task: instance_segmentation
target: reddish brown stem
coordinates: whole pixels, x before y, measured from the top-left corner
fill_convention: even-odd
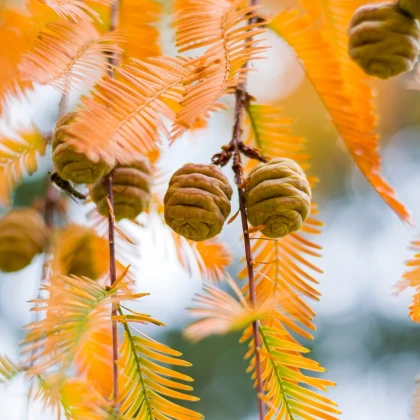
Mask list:
[[[256,306],[256,296],[254,272],[252,261],[253,260],[249,234],[247,232],[249,228],[247,218],[243,185],[240,146],[242,131],[242,127],[244,110],[247,100],[246,86],[244,84],[239,86],[235,94],[236,101],[235,110],[235,123],[233,131],[232,143],[233,149],[233,163],[232,167],[235,174],[235,181],[238,188],[239,202],[242,225],[244,239],[246,260],[248,273],[249,291],[250,302],[252,306]],[[257,389],[258,395],[263,395],[263,387],[261,362],[259,350],[261,345],[259,333],[259,325],[257,320],[252,324],[255,353],[256,375],[257,383]],[[264,420],[264,410],[263,401],[258,396],[258,405],[259,419]]]
[[[233,163],[232,167],[235,174],[235,179],[238,189],[240,211],[241,217],[245,248],[245,252],[248,275],[250,304],[255,308],[257,301],[254,272],[252,261],[253,260],[249,234],[247,233],[249,228],[248,225],[245,201],[244,188],[242,175],[243,171],[241,160],[241,141],[244,115],[244,110],[248,103],[248,98],[246,80],[237,87],[235,94],[236,103],[235,106],[235,121],[232,138],[231,145],[233,149]],[[257,386],[259,420],[264,420],[265,412],[263,402],[260,397],[264,392],[262,376],[262,371],[261,360],[259,351],[261,344],[259,333],[259,322],[255,320],[252,324],[255,358],[255,363]],[[250,5],[254,6],[258,4],[258,0],[250,0]],[[254,23],[252,18],[249,23]]]
[[[111,287],[116,280],[116,267],[115,244],[115,223],[113,211],[114,207],[113,174],[112,171],[107,177],[108,193],[110,206],[108,218],[109,232],[110,275]],[[118,305],[114,304],[112,306],[112,337],[113,359],[113,397],[114,407],[118,409],[118,396],[119,392],[118,375],[118,366],[117,364],[119,356],[118,335],[118,327],[117,323],[114,319],[117,315]],[[109,29],[109,32],[116,30],[118,26],[119,14],[120,0],[114,0],[111,9]],[[117,65],[117,59],[113,54],[109,59],[111,66],[109,73],[110,77],[114,76],[113,66]]]
[[[115,231],[113,210],[114,206],[113,176],[113,172],[112,171],[107,177],[108,190],[109,202],[111,206],[108,217],[109,231],[108,231],[110,262],[110,275],[111,287],[116,280],[116,268],[115,245]],[[119,353],[118,344],[118,329],[117,322],[113,318],[112,322],[112,337],[113,359],[113,390],[114,406],[117,406],[118,396],[119,391],[118,386],[118,365],[117,365]],[[114,303],[112,306],[112,317],[117,317],[118,306]]]
[[[245,206],[244,191],[240,188],[238,188],[243,232],[244,236],[245,250],[248,274],[250,302],[252,306],[256,306],[256,296],[254,272],[252,262],[252,254],[249,235],[246,232],[248,228],[247,218]],[[252,323],[254,345],[255,349],[256,379],[257,377],[258,406],[259,416],[260,420],[263,420],[265,415],[263,402],[260,397],[264,393],[262,377],[262,369],[260,355],[259,351],[261,344],[259,333],[259,324],[257,320]]]

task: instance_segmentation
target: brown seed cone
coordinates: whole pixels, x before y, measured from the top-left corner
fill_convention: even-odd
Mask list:
[[[113,175],[114,207],[114,213],[116,220],[126,219],[133,219],[146,210],[151,200],[152,173],[147,159],[140,157],[126,164],[119,164],[114,168]],[[107,179],[103,178],[92,186],[90,190],[91,197],[96,204],[99,213],[107,217],[109,210],[107,201],[108,191]]]
[[[408,71],[412,70],[419,54],[420,30],[418,22],[405,13],[394,3],[384,3],[363,6],[356,11],[350,24],[349,31],[349,56],[363,69],[366,74],[383,79],[387,79]]]
[[[265,226],[261,233],[270,238],[280,238],[300,229],[310,212],[311,204],[311,191],[310,186],[303,171],[299,165],[291,159],[279,158],[257,167],[249,174],[245,196],[248,219],[252,226]]]
[[[28,266],[36,255],[43,252],[48,240],[49,234],[49,230],[40,214],[34,208],[27,208],[25,209],[14,209],[9,211],[0,221],[0,269],[4,272],[16,272]]]
[[[173,174],[164,201],[165,209],[164,214],[166,222],[174,231],[188,239],[196,241],[201,241],[209,239],[220,233],[231,210],[230,201],[232,194],[232,189],[228,180],[220,169],[214,165],[208,165],[188,163]]]
[[[67,129],[77,113],[70,113],[61,118],[57,123],[56,128],[52,138],[53,161],[57,171],[61,178],[65,180],[69,180],[75,183],[92,183],[107,175],[112,170],[115,165],[114,159],[107,157],[106,159],[102,158],[97,161],[93,161],[84,154],[76,151],[75,147],[66,141],[69,135]]]
[[[416,19],[420,19],[420,0],[399,0],[398,4],[401,9],[412,17]]]
[[[85,276],[95,281],[106,272],[109,266],[108,243],[105,239],[97,235],[96,231],[89,227],[72,224],[59,230],[54,241],[55,253],[54,261],[55,265],[54,269],[62,274],[67,275]]]

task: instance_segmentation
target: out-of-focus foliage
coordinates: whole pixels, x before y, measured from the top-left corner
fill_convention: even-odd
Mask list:
[[[357,165],[378,193],[403,220],[408,221],[409,215],[406,209],[396,198],[393,190],[380,175],[381,165],[378,149],[379,137],[377,133],[377,118],[373,101],[374,95],[373,90],[360,70],[350,59],[347,52],[347,27],[356,8],[361,5],[362,1],[350,1],[338,6],[330,1],[325,9],[321,6],[317,8],[310,7],[310,14],[300,14],[296,11],[283,11],[270,22],[269,27],[285,40],[293,49],[296,55],[300,58],[310,80],[320,95],[321,99],[328,110],[337,129]],[[328,25],[329,21],[334,21],[334,25]],[[313,16],[317,17],[316,21]]]
[[[8,206],[12,203],[10,202],[11,194],[19,183],[20,183],[25,172],[30,175],[34,173],[38,168],[38,160],[40,156],[45,154],[46,148],[45,140],[41,133],[35,127],[29,130],[22,130],[16,138],[4,137],[0,138],[0,143],[1,147],[0,154],[0,203],[4,206]]]

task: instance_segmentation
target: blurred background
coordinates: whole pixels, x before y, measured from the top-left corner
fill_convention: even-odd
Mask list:
[[[312,356],[329,370],[325,376],[338,384],[328,395],[340,404],[343,420],[408,420],[415,377],[420,373],[420,327],[411,323],[407,315],[407,307],[411,299],[410,292],[393,297],[393,287],[404,271],[404,261],[413,255],[406,249],[419,230],[403,224],[379,198],[357,170],[342,146],[322,104],[291,50],[276,36],[269,34],[267,59],[254,64],[258,71],[253,73],[249,82],[250,92],[259,102],[278,105],[284,108],[284,114],[296,119],[295,133],[305,137],[312,157],[311,174],[321,179],[314,195],[320,205],[320,215],[326,226],[320,240],[324,256],[318,263],[325,272],[320,278],[323,297],[321,302],[313,305],[318,314],[315,341],[305,344],[313,350]],[[138,308],[157,317],[167,324],[167,328],[146,328],[147,333],[184,353],[185,358],[194,364],[188,373],[195,378],[195,392],[202,400],[193,407],[204,413],[207,420],[253,420],[257,419],[255,394],[250,380],[245,372],[247,365],[243,358],[247,347],[238,343],[239,336],[212,338],[193,346],[182,338],[182,329],[190,322],[186,310],[195,294],[201,290],[201,280],[196,269],[191,276],[179,266],[174,251],[166,246],[169,239],[168,232],[154,222],[133,232],[138,245],[137,282],[138,290],[151,292],[151,296],[142,300]],[[375,82],[382,147],[384,173],[412,213],[415,223],[420,224],[420,93],[416,88],[416,71],[388,82]],[[17,357],[17,346],[23,337],[22,326],[31,321],[29,300],[35,297],[42,266],[41,256],[30,267],[16,274],[0,275],[0,353]],[[229,111],[213,116],[209,128],[189,134],[175,143],[164,157],[163,165],[170,174],[186,162],[207,163],[218,148],[230,140],[233,114]],[[12,100],[10,104],[10,119],[1,122],[1,130],[5,132],[31,120],[48,132],[55,124],[60,96],[51,88],[37,88],[22,101]],[[23,381],[18,380],[9,387],[0,390],[1,420],[25,420],[26,400]],[[30,204],[44,189],[46,172],[50,169],[48,155],[37,174],[25,180],[16,193],[15,202],[18,206]],[[243,255],[238,219],[233,224],[225,228],[222,237],[232,253],[233,263],[229,270],[235,278]],[[30,420],[50,419],[42,407],[35,404],[30,407]],[[72,220],[83,221],[87,210],[71,202],[70,212]],[[166,53],[174,53],[168,22],[163,22]],[[267,11],[273,11],[287,2],[266,1]],[[71,98],[73,107],[78,98]],[[234,203],[232,213],[238,208]]]

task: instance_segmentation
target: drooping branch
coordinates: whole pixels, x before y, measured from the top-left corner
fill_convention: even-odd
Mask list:
[[[110,277],[111,287],[117,279],[116,270],[115,236],[115,220],[113,212],[114,206],[113,175],[113,171],[107,176],[109,203],[108,228],[108,232],[110,260]],[[118,341],[118,327],[117,322],[114,318],[118,315],[118,304],[112,304],[112,332],[113,366],[113,405],[117,410],[117,404],[119,391],[118,386],[118,354],[119,350]],[[109,32],[115,31],[118,26],[119,14],[120,0],[114,0],[111,9]],[[117,65],[117,58],[113,53],[109,59],[111,66],[108,74],[112,77],[114,76],[113,66]]]
[[[251,248],[250,239],[248,231],[249,228],[247,218],[245,203],[245,198],[243,186],[243,177],[242,179],[243,170],[241,162],[241,152],[240,147],[243,123],[244,111],[247,100],[246,86],[244,82],[237,90],[235,94],[236,101],[235,112],[235,122],[232,141],[233,151],[233,163],[232,167],[235,174],[235,181],[237,185],[238,191],[240,211],[244,241],[246,261],[248,273],[249,295],[251,306],[255,308],[256,302],[256,294],[252,253]],[[252,323],[255,354],[258,400],[259,419],[264,420],[264,408],[262,399],[259,397],[264,394],[262,374],[262,369],[259,350],[261,346],[259,332],[259,321],[257,320]]]
[[[116,266],[115,243],[115,227],[114,225],[115,221],[113,212],[114,204],[113,179],[113,173],[111,172],[107,177],[108,184],[109,206],[108,224],[109,226],[108,234],[110,259],[110,278],[111,286],[116,282]],[[113,394],[114,404],[115,406],[118,399],[118,367],[117,363],[118,359],[118,329],[117,322],[113,318],[112,323],[112,337],[113,359]],[[112,306],[112,318],[117,317],[118,305],[114,304]]]
[[[266,163],[266,159],[261,156],[258,151],[247,147],[242,140],[242,134],[243,130],[245,109],[249,103],[246,80],[243,80],[237,87],[235,94],[235,102],[234,125],[232,139],[229,145],[223,147],[223,151],[212,158],[214,164],[225,165],[232,157],[233,161],[232,166],[235,176],[235,181],[238,191],[240,212],[243,232],[246,260],[248,275],[249,296],[251,307],[255,307],[257,302],[252,254],[245,202],[243,173],[243,169],[241,159],[241,154]],[[265,413],[263,401],[260,397],[264,394],[261,359],[259,351],[261,346],[259,331],[259,321],[255,320],[252,324],[253,335],[253,339],[255,350],[255,363],[258,399],[258,405],[259,419],[263,420]],[[250,6],[257,6],[257,0],[250,0]],[[249,25],[253,25],[255,17],[249,20]],[[246,43],[252,40],[247,38]],[[248,63],[243,66],[247,67]]]

